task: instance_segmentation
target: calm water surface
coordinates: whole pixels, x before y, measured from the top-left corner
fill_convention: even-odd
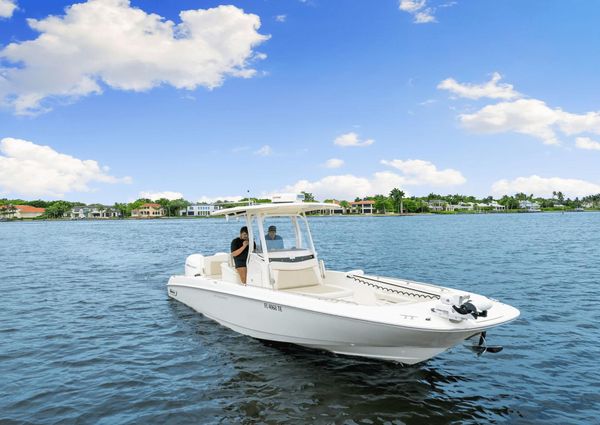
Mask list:
[[[543,214],[392,217],[327,217],[311,219],[316,246],[329,268],[345,270],[361,268],[368,272],[431,282],[493,296],[519,308],[523,314],[517,321],[489,333],[490,343],[505,346],[503,353],[478,357],[461,345],[425,363],[407,368],[391,363],[350,358],[292,346],[267,343],[236,334],[167,298],[165,285],[170,275],[182,273],[185,255],[195,252],[225,251],[242,223],[214,219],[141,221],[0,223],[0,423],[46,424],[203,423],[336,423],[359,424],[531,423],[578,424],[598,423],[600,408],[600,213]]]

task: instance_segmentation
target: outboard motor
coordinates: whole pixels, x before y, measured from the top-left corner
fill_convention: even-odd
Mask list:
[[[204,256],[200,254],[192,254],[187,257],[185,263],[185,276],[193,277],[198,276],[204,274]]]
[[[479,317],[487,317],[487,312],[493,305],[492,301],[487,298],[479,296],[472,297],[468,294],[445,294],[440,296],[440,302],[431,310],[435,313],[452,321],[475,320]]]

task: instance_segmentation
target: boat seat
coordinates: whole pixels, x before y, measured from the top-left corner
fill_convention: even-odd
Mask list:
[[[282,291],[306,295],[314,296],[320,298],[324,298],[337,299],[351,296],[355,293],[350,290],[335,286],[325,285],[315,285],[313,286],[298,287],[287,289],[283,289]]]
[[[237,283],[241,284],[241,280],[239,275],[237,271],[226,262],[222,262],[221,264],[220,262],[221,272],[221,279],[224,281],[233,283]]]
[[[214,255],[204,258],[204,264],[203,271],[205,276],[216,276],[221,275],[222,271],[221,266],[222,263],[227,263],[229,254],[225,253],[218,253]]]

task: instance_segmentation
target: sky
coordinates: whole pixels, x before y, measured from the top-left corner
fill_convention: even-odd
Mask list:
[[[414,196],[456,193],[497,197],[518,192],[548,197],[558,190],[573,198],[600,192],[600,2],[423,0],[256,0],[226,2],[193,0],[108,0],[68,1],[0,0],[0,197],[110,203],[162,197],[203,201],[306,191],[321,199],[347,199],[387,193],[395,186]]]

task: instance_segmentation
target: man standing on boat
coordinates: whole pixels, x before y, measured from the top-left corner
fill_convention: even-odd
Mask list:
[[[268,231],[265,237],[267,248],[268,250],[279,249],[284,249],[284,243],[282,237],[276,234],[276,226],[272,225],[268,227]]]
[[[240,277],[241,282],[246,285],[247,272],[247,268],[246,264],[249,251],[248,228],[244,225],[240,230],[240,236],[232,240],[231,245],[231,253],[233,257],[236,269]]]

